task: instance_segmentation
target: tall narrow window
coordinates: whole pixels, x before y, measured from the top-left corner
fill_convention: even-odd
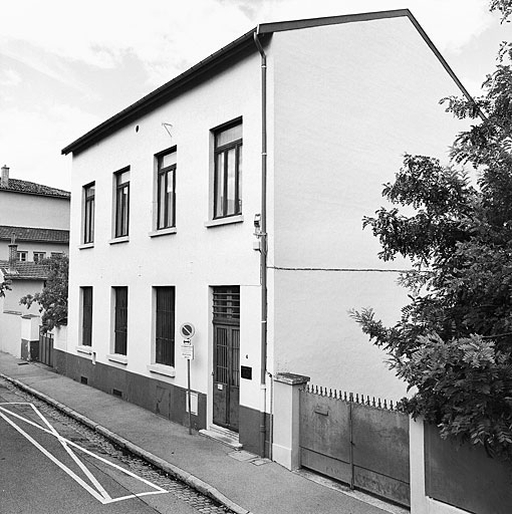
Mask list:
[[[82,345],[87,346],[92,346],[92,317],[93,287],[81,287],[82,295]]]
[[[115,237],[127,236],[129,232],[129,211],[130,177],[130,171],[128,169],[115,173]]]
[[[214,203],[213,208],[214,218],[222,218],[241,214],[242,210],[241,191],[242,153],[242,123],[238,122],[235,124],[215,131],[214,138],[214,157],[215,161],[214,176]]]
[[[175,348],[175,292],[174,287],[156,287],[156,316],[155,339],[155,363],[174,366],[175,362],[174,358]]]
[[[93,183],[83,187],[84,195],[84,209],[83,232],[83,243],[85,244],[94,242],[94,228],[95,222],[94,218],[95,214],[95,184]]]
[[[158,167],[157,184],[157,229],[162,229],[175,227],[176,197],[175,189],[176,181],[177,154],[175,148],[173,151],[157,156]]]
[[[128,305],[128,287],[114,287],[114,354],[127,355],[127,327]]]

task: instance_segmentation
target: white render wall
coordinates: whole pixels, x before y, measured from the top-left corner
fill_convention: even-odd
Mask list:
[[[33,227],[57,229],[69,230],[70,222],[69,218],[70,214],[70,203],[69,199],[49,197],[43,196],[0,191],[0,204],[1,224],[23,227]]]
[[[5,297],[0,298],[0,351],[8,353],[18,358],[21,356],[21,333],[22,323],[21,316],[27,314],[39,315],[39,305],[34,303],[29,309],[25,306],[19,304],[19,299],[28,294],[33,294],[42,290],[43,281],[23,280],[15,280],[10,284],[11,290],[5,291]],[[4,276],[0,273],[0,282]]]
[[[275,297],[270,312],[274,313],[269,325],[270,339],[275,346],[274,372],[286,371],[308,375],[315,384],[390,398],[402,397],[406,388],[386,369],[384,353],[371,345],[346,311],[371,306],[386,323],[393,324],[399,317],[399,309],[407,300],[405,292],[394,285],[398,274],[389,270],[409,267],[402,259],[387,264],[376,257],[380,247],[370,230],[362,230],[362,216],[371,215],[385,202],[381,196],[382,184],[393,179],[405,152],[437,156],[446,162],[454,135],[463,128],[438,103],[443,96],[462,94],[408,18],[394,18],[274,33],[271,45],[275,109],[273,149],[274,203],[275,208],[273,250],[269,265],[289,270],[275,270],[272,280]],[[317,268],[324,271],[299,271],[292,268]]]
[[[259,322],[251,316],[259,311],[259,254],[253,250],[253,217],[260,209],[260,158],[259,57],[253,56],[220,74],[124,128],[75,157],[73,163],[70,299],[67,351],[75,354],[80,343],[79,286],[93,286],[93,347],[97,361],[186,387],[186,362],[180,355],[179,326],[186,321],[195,324],[196,359],[192,362],[192,389],[210,394],[212,362],[211,285],[241,285],[241,365],[253,366],[253,381],[242,381],[241,403],[258,409],[260,342]],[[243,170],[242,174],[243,222],[207,228],[205,224],[209,219],[209,197],[211,162],[211,129],[243,115]],[[176,286],[176,373],[174,378],[151,374],[147,367],[152,363],[153,327],[152,286]],[[154,202],[154,154],[177,144],[176,213],[177,229],[175,233],[151,238]],[[112,244],[113,173],[130,165],[130,242]],[[108,356],[112,351],[112,286],[128,286],[128,357],[126,366],[108,360]],[[96,181],[96,226],[94,247],[80,249],[82,186]],[[172,140],[161,123],[171,124]]]

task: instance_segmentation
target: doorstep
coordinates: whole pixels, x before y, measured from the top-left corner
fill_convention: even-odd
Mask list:
[[[200,429],[199,434],[205,437],[215,440],[232,448],[237,450],[241,450],[244,446],[239,441],[239,434],[228,429],[213,425],[206,429]]]

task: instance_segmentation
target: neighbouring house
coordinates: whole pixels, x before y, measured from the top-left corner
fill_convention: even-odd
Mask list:
[[[1,168],[0,191],[0,281],[10,281],[10,290],[5,291],[5,298],[0,298],[0,351],[5,351],[18,357],[22,356],[26,357],[26,350],[21,343],[20,326],[20,315],[39,315],[39,308],[35,304],[29,309],[19,305],[19,300],[23,296],[41,291],[47,276],[47,269],[40,263],[43,259],[56,254],[68,253],[69,237],[70,193],[56,188],[10,177],[10,169],[5,165]]]
[[[394,322],[408,297],[396,283],[399,271],[408,268],[408,262],[383,262],[378,259],[379,244],[369,231],[362,231],[362,218],[382,206],[381,189],[400,167],[404,153],[435,155],[447,161],[449,144],[463,125],[446,114],[438,99],[468,93],[408,9],[374,13],[261,24],[68,145],[62,152],[73,155],[68,340],[54,354],[57,369],[75,379],[119,396],[183,424],[189,423],[188,400],[195,429],[225,429],[250,451],[267,454],[272,434],[274,377],[283,371],[308,376],[316,384],[399,399],[406,389],[386,367],[384,354],[372,346],[348,314],[349,309],[372,305],[385,322]],[[191,396],[187,396],[187,358],[192,352],[184,340],[191,339],[195,356],[190,362]]]

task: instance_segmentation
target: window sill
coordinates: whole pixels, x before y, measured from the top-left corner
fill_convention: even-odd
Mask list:
[[[178,232],[176,227],[170,227],[168,228],[151,231],[149,233],[149,237],[156,237],[170,234],[174,234]]]
[[[116,244],[129,242],[129,236],[124,236],[120,237],[114,238],[108,241],[110,245]]]
[[[94,242],[90,242],[92,243],[85,243],[78,246],[78,249],[81,250],[91,248],[95,247],[94,246]]]
[[[126,365],[128,364],[128,360],[127,356],[119,354],[109,354],[108,356],[107,354],[107,359],[112,362],[114,362],[118,364]]]
[[[78,345],[80,346],[76,346],[76,349],[77,353],[80,353],[88,355],[92,355],[93,351],[91,346],[90,346]]]
[[[243,215],[235,215],[237,216],[233,216],[211,220],[210,220],[204,223],[204,226],[207,228],[218,226],[231,224],[240,223],[244,221]]]
[[[174,378],[175,376],[175,367],[159,364],[152,364],[147,366],[148,371],[155,374],[165,376],[170,378]]]

